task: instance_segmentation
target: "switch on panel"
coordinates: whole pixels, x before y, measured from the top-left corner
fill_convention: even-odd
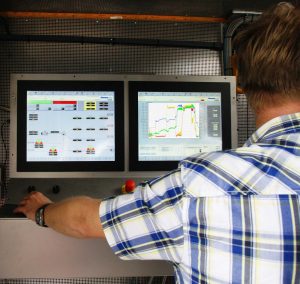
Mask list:
[[[36,187],[33,185],[29,185],[27,189],[27,192],[30,193],[34,191],[36,191]]]
[[[54,185],[52,189],[53,194],[58,194],[60,191],[60,186],[58,185]]]
[[[136,184],[134,180],[130,179],[128,179],[122,187],[122,193],[128,193],[133,192],[136,186]]]

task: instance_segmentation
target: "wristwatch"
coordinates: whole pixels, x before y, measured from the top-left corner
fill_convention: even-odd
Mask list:
[[[35,215],[35,220],[37,225],[44,227],[48,227],[45,223],[44,217],[44,213],[45,209],[50,203],[49,203],[47,204],[46,204],[37,209]]]

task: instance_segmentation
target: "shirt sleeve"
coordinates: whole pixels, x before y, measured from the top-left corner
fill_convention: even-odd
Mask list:
[[[100,217],[107,241],[116,255],[123,259],[149,259],[166,260],[174,262],[179,262],[181,258],[183,245],[183,228],[182,219],[181,200],[183,196],[183,189],[179,169],[164,176],[138,186],[133,193],[122,195],[102,201],[100,207]]]

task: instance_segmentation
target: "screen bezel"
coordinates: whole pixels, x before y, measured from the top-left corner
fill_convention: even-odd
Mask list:
[[[222,128],[222,150],[230,149],[232,145],[231,128],[231,87],[230,82],[188,82],[158,81],[128,81],[129,103],[129,143],[130,147],[129,152],[130,152],[129,159],[129,171],[159,171],[172,170],[178,167],[178,161],[140,161],[138,158],[138,151],[139,147],[138,134],[138,92],[152,92],[210,92],[221,92],[221,106]]]
[[[110,171],[124,171],[124,81],[107,81],[85,80],[78,80],[74,81],[70,80],[17,80],[17,150],[17,163],[16,167],[18,172],[87,172]],[[115,95],[115,161],[55,161],[51,162],[27,161],[26,157],[27,149],[27,91],[113,91]]]

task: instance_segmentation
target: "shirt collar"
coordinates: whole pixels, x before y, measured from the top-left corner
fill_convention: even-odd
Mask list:
[[[261,142],[263,140],[273,139],[276,137],[283,136],[281,135],[295,133],[300,133],[300,112],[297,113],[295,113],[287,115],[277,117],[270,120],[257,129],[250,137],[247,141],[244,146],[249,146],[253,144]]]

